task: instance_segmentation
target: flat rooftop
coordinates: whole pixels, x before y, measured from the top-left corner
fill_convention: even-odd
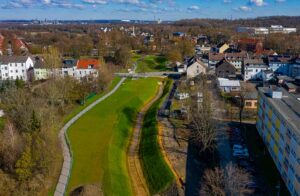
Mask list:
[[[300,94],[292,94],[286,91],[284,88],[280,87],[275,90],[276,91],[281,91],[282,93],[282,98],[280,99],[273,98],[269,96],[270,88],[268,87],[260,87],[259,90],[261,92],[265,95],[269,102],[286,121],[293,129],[298,131],[298,135],[300,139]]]

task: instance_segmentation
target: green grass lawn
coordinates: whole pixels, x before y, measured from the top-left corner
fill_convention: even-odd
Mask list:
[[[85,101],[87,102],[83,105],[78,106],[73,109],[70,114],[67,115],[64,119],[64,124],[68,122],[70,120],[80,112],[94,102],[98,99],[105,95],[108,92],[114,88],[118,83],[121,79],[120,77],[115,77],[114,79],[109,86],[109,88],[103,92],[98,94],[95,96]]]
[[[126,154],[129,140],[137,113],[144,103],[152,98],[156,94],[158,79],[148,78],[147,79],[131,80],[126,80],[117,92],[107,99],[100,103],[82,117],[68,130],[68,134],[73,152],[73,166],[71,171],[71,175],[67,191],[68,193],[75,188],[81,185],[88,184],[96,184],[102,187],[105,195],[132,195],[130,180],[127,168]]]
[[[63,120],[63,124],[65,124],[80,112],[85,108],[87,107],[95,101],[106,94],[106,93],[114,88],[118,83],[121,79],[120,77],[115,77],[109,86],[109,88],[103,92],[98,94],[95,96],[91,98],[86,101],[85,105],[79,105],[74,108],[69,114],[65,116]],[[52,195],[54,194],[57,183],[59,176],[60,173],[58,173],[56,177],[56,180],[51,187],[49,191],[48,195]],[[61,155],[60,157],[58,157],[56,161],[58,166],[59,163],[59,167],[62,167],[62,162],[63,160]],[[1,117],[0,119],[0,130],[1,128]]]
[[[152,55],[148,55],[140,58],[137,62],[138,62],[138,66],[136,72],[140,73],[147,72],[168,71],[169,71],[169,68],[166,67],[167,61],[167,59],[163,56]]]
[[[161,151],[158,139],[158,131],[156,115],[162,101],[165,96],[168,92],[170,87],[170,82],[168,82],[164,89],[162,97],[154,103],[146,113],[145,118],[142,129],[141,141],[140,146],[140,152],[139,152],[142,163],[142,166],[150,192],[152,195],[163,191],[169,187],[169,186],[175,179],[173,174],[166,162],[164,160],[163,155]]]

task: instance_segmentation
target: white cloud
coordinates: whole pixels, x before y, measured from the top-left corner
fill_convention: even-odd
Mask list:
[[[262,6],[266,5],[267,4],[263,1],[265,0],[250,0],[250,4],[261,7]]]
[[[195,5],[193,5],[187,8],[189,11],[196,11],[200,9],[199,6]]]
[[[239,8],[235,8],[234,10],[246,12],[248,12],[252,10],[250,7],[246,6],[240,6]]]
[[[107,4],[107,1],[105,0],[84,0],[81,2],[92,4]]]

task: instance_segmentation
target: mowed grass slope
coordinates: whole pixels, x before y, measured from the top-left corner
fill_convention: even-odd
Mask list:
[[[161,192],[167,189],[175,179],[173,174],[171,170],[165,161],[162,153],[160,147],[158,139],[158,126],[156,116],[158,110],[163,99],[167,94],[170,88],[170,82],[168,81],[164,88],[163,94],[162,94],[161,98],[156,101],[150,108],[147,112],[146,112],[142,129],[140,148],[140,152],[139,152],[145,177],[151,194],[153,195]]]
[[[138,64],[136,72],[142,73],[145,72],[152,72],[167,71],[170,69],[166,67],[167,63],[167,59],[163,56],[151,55],[146,55],[148,56],[144,56],[137,60],[137,66]]]
[[[126,80],[117,92],[107,99],[100,103],[82,117],[68,130],[68,134],[73,152],[73,165],[68,189],[68,193],[75,188],[81,185],[88,184],[95,184],[100,186],[106,195],[132,195],[130,180],[127,168],[126,154],[129,140],[137,113],[144,103],[150,100],[156,93],[158,86],[158,79],[148,78],[149,79],[130,80]]]

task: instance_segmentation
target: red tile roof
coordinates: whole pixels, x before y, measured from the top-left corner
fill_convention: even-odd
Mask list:
[[[21,39],[17,38],[15,38],[14,41],[15,44],[18,49],[27,48],[25,44]]]
[[[77,61],[77,69],[96,69],[100,67],[100,64],[99,60],[93,59],[81,59]]]

